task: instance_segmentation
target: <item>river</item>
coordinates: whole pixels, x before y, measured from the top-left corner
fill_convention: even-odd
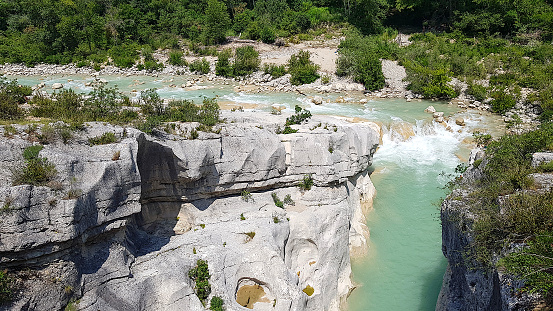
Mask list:
[[[377,190],[374,206],[368,216],[368,225],[371,235],[368,257],[353,260],[353,271],[354,281],[358,286],[349,298],[349,311],[434,310],[446,265],[446,261],[441,252],[441,229],[439,217],[439,201],[446,193],[443,188],[458,164],[468,158],[471,133],[476,130],[500,134],[503,130],[503,123],[498,117],[476,111],[464,111],[443,102],[418,101],[408,102],[402,99],[371,100],[364,104],[358,103],[363,94],[331,94],[322,96],[327,103],[319,106],[312,104],[306,96],[288,93],[250,94],[234,92],[234,86],[209,82],[199,82],[193,91],[171,86],[186,83],[188,77],[135,77],[108,76],[101,77],[131,97],[138,96],[136,92],[148,88],[157,88],[161,98],[190,99],[200,102],[203,96],[218,97],[221,102],[268,111],[272,104],[281,104],[292,110],[296,104],[308,109],[314,114],[336,115],[359,118],[378,122],[383,128],[382,144],[374,156],[371,178]],[[21,84],[34,85],[43,82],[48,85],[58,82],[77,91],[86,92],[93,90],[85,84],[94,80],[90,77],[80,76],[54,76],[49,78],[29,77],[16,77]],[[449,129],[432,121],[432,116],[423,110],[430,105],[450,116]],[[454,121],[456,117],[464,117],[467,126],[457,126]]]

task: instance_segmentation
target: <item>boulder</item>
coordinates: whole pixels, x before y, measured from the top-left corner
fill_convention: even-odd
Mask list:
[[[444,113],[442,112],[434,112],[433,114],[433,118],[436,118],[434,119],[442,117],[443,119]]]
[[[424,112],[434,114],[436,111],[437,110],[433,107],[435,106],[428,106],[424,111]]]
[[[455,119],[456,124],[460,126],[465,126],[465,122],[463,118],[461,117],[459,117]]]
[[[52,89],[59,89],[63,88],[63,84],[61,83],[53,83],[52,85]]]
[[[312,102],[313,103],[317,105],[321,105],[323,102],[323,100],[321,96],[316,96],[311,100]]]

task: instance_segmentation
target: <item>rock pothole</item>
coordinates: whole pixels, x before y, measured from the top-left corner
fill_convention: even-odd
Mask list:
[[[243,278],[238,281],[236,295],[236,302],[242,306],[250,309],[261,310],[269,309],[273,307],[276,301],[266,283],[260,281],[252,278]]]

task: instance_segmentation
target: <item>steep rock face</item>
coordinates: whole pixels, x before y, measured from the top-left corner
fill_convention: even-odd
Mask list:
[[[208,260],[213,294],[223,298],[227,311],[244,309],[236,301],[243,287],[254,285],[264,289],[264,296],[252,307],[264,310],[337,310],[352,288],[349,246],[361,251],[366,248],[367,231],[362,210],[372,199],[374,188],[366,172],[379,139],[373,124],[355,124],[328,117],[317,117],[295,134],[275,135],[271,129],[284,120],[267,115],[229,115],[220,133],[200,133],[199,139],[189,140],[170,135],[162,139],[150,137],[138,131],[95,124],[76,136],[68,146],[60,143],[45,146],[40,155],[56,165],[58,186],[11,186],[9,179],[1,180],[0,201],[10,207],[3,211],[0,232],[0,252],[2,268],[12,268],[18,281],[18,293],[8,309],[58,310],[64,307],[70,299],[81,298],[78,308],[85,310],[202,310],[201,304],[187,275],[198,259]],[[30,144],[22,132],[14,138],[4,140],[0,147],[4,159],[0,164],[0,170],[8,176],[10,167],[21,161],[21,150]],[[115,132],[122,139],[118,143],[88,147],[86,139],[107,131]],[[303,191],[296,187],[308,174],[314,179],[314,188]],[[273,192],[281,199],[288,195],[293,201],[281,208],[275,206],[272,196]],[[309,285],[315,291],[310,297],[301,291]],[[315,127],[317,123],[331,124],[329,128]],[[22,267],[32,268],[22,272]]]
[[[436,311],[468,311],[487,310],[491,311],[532,310],[537,300],[536,297],[517,291],[524,285],[522,281],[517,279],[494,268],[486,268],[480,263],[469,258],[467,254],[472,238],[472,228],[474,220],[477,216],[472,213],[467,205],[469,192],[465,190],[457,189],[442,203],[441,210],[442,232],[442,251],[448,261],[448,265],[444,277],[443,283],[436,307]],[[477,168],[471,167],[463,176],[469,184],[482,176],[482,172]],[[501,257],[497,256],[493,259],[497,262]],[[479,166],[484,167],[486,159]]]

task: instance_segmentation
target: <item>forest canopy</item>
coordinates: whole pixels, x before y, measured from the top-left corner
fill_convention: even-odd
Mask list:
[[[108,56],[136,58],[133,54],[146,44],[150,49],[167,48],[177,48],[185,44],[213,45],[223,42],[228,35],[272,43],[278,37],[288,37],[336,24],[353,26],[365,34],[380,34],[386,26],[410,26],[420,28],[462,32],[469,36],[496,35],[510,36],[523,32],[550,39],[553,33],[553,13],[551,0],[437,0],[276,0],[99,0],[2,0],[0,4],[0,62],[23,63],[31,65],[41,62],[62,64],[72,62],[86,61],[92,63],[106,62]]]

